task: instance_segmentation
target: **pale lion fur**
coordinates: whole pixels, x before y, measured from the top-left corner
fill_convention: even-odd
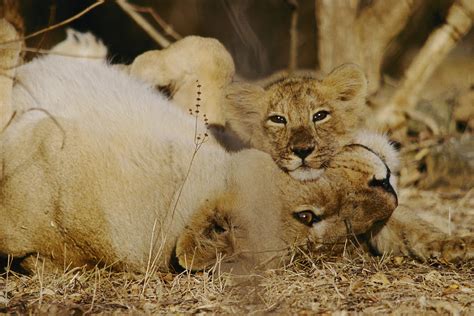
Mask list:
[[[397,245],[419,240],[413,230],[402,234],[395,215],[384,225],[396,205],[396,194],[387,190],[395,179],[387,174],[388,167],[395,168],[396,160],[379,137],[362,138],[361,145],[345,145],[329,162],[326,172],[316,181],[301,184],[279,170],[268,155],[254,150],[247,150],[234,154],[227,153],[211,138],[200,148],[191,164],[196,145],[195,120],[175,107],[148,85],[131,79],[126,74],[102,63],[58,57],[46,57],[19,68],[18,82],[13,91],[13,107],[17,114],[16,118],[0,136],[0,151],[2,166],[0,177],[0,254],[13,256],[23,260],[23,266],[30,269],[37,255],[54,266],[73,265],[112,265],[116,268],[142,271],[157,257],[156,267],[168,270],[174,257],[178,265],[190,269],[203,269],[215,263],[218,256],[224,255],[224,264],[251,267],[263,262],[277,264],[291,245],[301,245],[341,243],[349,236],[364,237],[377,252],[404,251]],[[295,220],[295,213],[302,210],[310,210],[324,220],[307,227]],[[204,133],[204,126],[198,121],[198,132]],[[423,255],[430,255],[434,252],[429,249]],[[456,240],[449,245],[459,245]]]
[[[195,148],[195,119],[170,103],[152,88],[103,63],[51,56],[34,60],[18,69],[18,82],[13,91],[14,109],[18,115],[1,136],[0,157],[2,161],[0,212],[0,253],[24,259],[24,267],[29,268],[37,254],[54,266],[94,264],[113,265],[117,268],[144,271],[150,258],[157,256],[159,269],[167,269],[175,255],[180,265],[193,269],[201,269],[215,263],[218,252],[235,261],[254,265],[282,255],[293,244],[325,242],[343,242],[348,235],[365,233],[377,222],[386,220],[396,206],[395,196],[380,188],[367,185],[372,179],[386,176],[384,164],[376,155],[362,148],[349,148],[335,159],[326,176],[311,184],[300,183],[279,170],[267,154],[254,150],[246,150],[230,155],[210,138],[198,151],[186,176]],[[307,207],[325,219],[309,228],[295,220],[294,213]],[[370,161],[362,171],[346,163],[358,157],[358,161]],[[204,125],[198,122],[197,131],[204,131]],[[346,222],[351,221],[351,231],[347,231]]]
[[[235,72],[235,67],[232,57],[223,45],[217,39],[194,36],[187,36],[164,49],[145,52],[137,57],[130,66],[130,74],[159,88],[165,87],[174,103],[182,108],[186,112],[196,104],[196,86],[198,80],[201,87],[201,94],[200,99],[201,112],[206,114],[210,124],[225,125],[224,114],[221,104],[224,98],[224,88],[231,82]]]
[[[66,38],[62,41],[51,48],[51,53],[60,55],[73,56],[73,57],[91,59],[104,60],[107,58],[108,50],[101,40],[89,32],[82,33],[70,28],[66,29]]]

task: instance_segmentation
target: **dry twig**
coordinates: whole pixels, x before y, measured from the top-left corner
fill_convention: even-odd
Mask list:
[[[122,9],[125,12],[151,37],[163,48],[168,47],[171,43],[150,24],[143,16],[138,13],[137,9],[126,0],[116,0],[117,3]]]
[[[16,39],[8,41],[1,42],[0,44],[3,46],[7,44],[9,44],[13,42],[23,41],[37,36],[50,31],[58,28],[68,24],[77,19],[81,17],[97,7],[105,2],[105,0],[97,0],[96,2],[89,6],[85,9],[77,14],[67,19],[55,24],[37,31],[30,34],[26,36]]]
[[[172,25],[168,24],[153,8],[149,7],[143,7],[135,5],[133,6],[136,12],[142,12],[150,14],[153,18],[160,26],[163,30],[163,31],[174,39],[179,40],[183,38],[180,34],[176,32],[172,26]]]

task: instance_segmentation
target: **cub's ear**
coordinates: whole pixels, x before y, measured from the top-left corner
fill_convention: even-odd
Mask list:
[[[182,233],[178,238],[175,251],[176,259],[181,268],[192,271],[199,271],[213,266],[221,257],[225,260],[236,254],[236,243],[235,232],[236,228],[233,224],[230,215],[223,213],[218,206],[209,208],[205,207],[195,214],[184,229]]]
[[[228,105],[238,108],[239,112],[241,109],[248,110],[254,112],[259,109],[253,104],[263,96],[264,90],[261,86],[254,84],[242,82],[233,82],[226,87],[226,98]]]
[[[360,67],[355,64],[343,64],[332,71],[322,82],[333,95],[332,96],[336,99],[343,101],[359,100],[365,98],[367,94],[367,80],[364,73]]]
[[[266,110],[263,100],[264,94],[265,92],[263,88],[257,85],[248,83],[233,83],[226,87],[224,106],[225,120],[231,129],[245,142],[249,142],[253,134],[258,131],[258,128]]]

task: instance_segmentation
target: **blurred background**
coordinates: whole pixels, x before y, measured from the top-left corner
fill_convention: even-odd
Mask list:
[[[291,52],[297,51],[294,68],[326,72],[343,62],[350,61],[360,64],[368,76],[369,90],[368,106],[372,110],[367,122],[389,121],[396,116],[402,121],[387,127],[383,125],[379,130],[388,131],[391,138],[400,145],[403,162],[401,173],[401,186],[415,185],[422,188],[451,187],[471,190],[474,186],[474,33],[471,28],[474,11],[474,0],[225,0],[128,0],[140,14],[171,43],[177,41],[156,22],[156,15],[181,36],[197,35],[219,39],[233,56],[239,78],[251,80],[263,78],[282,70],[290,69]],[[113,0],[107,0],[66,25],[28,39],[26,45],[33,49],[48,49],[65,38],[65,28],[70,27],[82,32],[89,31],[101,39],[109,49],[109,59],[114,63],[130,64],[136,56],[146,51],[162,48]],[[24,35],[29,34],[68,19],[94,4],[95,0],[3,0],[17,3],[24,25]],[[436,48],[452,46],[444,56],[433,50],[418,61],[418,68],[413,66],[421,50],[440,27],[450,35],[444,39],[438,38]],[[292,34],[297,34],[296,46],[291,51]],[[29,50],[25,56],[27,61],[38,54]],[[321,56],[322,48],[328,48],[332,55]],[[428,68],[430,73],[424,80],[420,79]],[[377,113],[385,108],[391,109],[381,116]],[[411,79],[406,77],[413,67]]]
[[[238,73],[245,78],[256,78],[264,76],[287,67],[289,58],[290,28],[292,9],[291,1],[282,0],[132,0],[133,4],[151,8],[178,33],[182,36],[195,35],[218,38],[233,55]],[[67,26],[82,31],[90,31],[102,39],[109,48],[113,62],[130,63],[139,54],[147,50],[161,48],[113,1],[107,1]],[[423,2],[410,19],[407,25],[388,48],[385,55],[384,72],[397,78],[401,75],[401,71],[424,42],[432,30],[444,22],[451,0],[416,0]],[[24,17],[26,34],[30,33],[73,16],[95,2],[91,0],[19,0],[21,4],[21,11]],[[317,29],[314,0],[298,0],[298,68],[318,69],[317,46]],[[65,38],[64,29],[59,29],[34,38],[29,41],[27,46],[47,48]],[[474,56],[474,32],[471,31],[457,50],[461,53]],[[372,0],[364,0],[360,2],[361,9],[370,4]]]

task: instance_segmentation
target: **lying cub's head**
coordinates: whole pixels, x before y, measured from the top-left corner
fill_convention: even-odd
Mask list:
[[[371,230],[376,225],[383,224],[397,207],[398,201],[396,190],[396,178],[388,166],[376,153],[366,146],[357,144],[351,144],[343,147],[342,151],[332,159],[324,175],[317,181],[306,183],[306,194],[313,197],[312,203],[300,206],[298,210],[289,215],[306,224],[306,228],[296,224],[287,217],[287,232],[290,227],[300,231],[299,236],[307,236],[307,246],[315,246],[328,245],[332,247],[336,244],[342,245],[346,239],[355,238],[362,234]],[[296,190],[300,190],[305,188],[299,188],[295,186]],[[319,189],[324,186],[324,190]],[[296,191],[292,191],[297,195]]]
[[[292,247],[297,246],[314,250],[323,245],[344,245],[346,238],[354,238],[371,230],[375,224],[379,225],[387,220],[397,205],[397,196],[393,186],[394,180],[388,167],[375,153],[361,145],[351,145],[343,148],[330,163],[327,170],[319,180],[306,183],[293,179],[264,159],[261,166],[254,164],[256,157],[242,157],[238,163],[248,168],[241,168],[228,194],[207,202],[193,216],[177,240],[174,263],[179,267],[195,270],[211,267],[222,257],[222,270],[250,268],[260,265],[267,267],[278,265]],[[253,167],[264,169],[271,172],[254,172]],[[274,183],[278,189],[274,189],[268,183]]]
[[[337,68],[322,80],[310,78],[287,78],[263,88],[249,84],[234,84],[229,87],[226,113],[229,126],[235,133],[251,146],[269,152],[280,168],[288,172],[295,178],[301,180],[309,180],[317,178],[328,165],[333,155],[339,151],[341,147],[350,141],[353,131],[359,126],[362,119],[367,85],[365,76],[358,66],[351,64],[346,64]]]

